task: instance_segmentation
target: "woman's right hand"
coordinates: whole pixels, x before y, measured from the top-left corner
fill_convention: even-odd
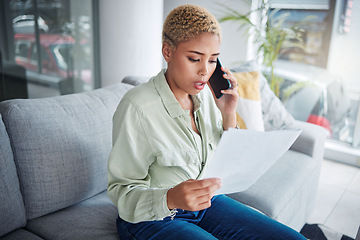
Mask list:
[[[209,179],[197,180],[191,179],[183,182],[179,184],[173,188],[169,189],[167,195],[167,204],[169,209],[180,209],[192,211],[199,211],[207,208],[211,206],[211,200],[214,195],[216,190],[222,187],[221,179],[217,178],[207,178]]]

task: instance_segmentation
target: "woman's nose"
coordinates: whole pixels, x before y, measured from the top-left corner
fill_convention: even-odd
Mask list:
[[[207,63],[205,63],[201,65],[199,71],[199,75],[205,76],[209,74],[209,67]]]

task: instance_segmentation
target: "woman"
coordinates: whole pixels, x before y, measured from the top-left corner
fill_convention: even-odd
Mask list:
[[[192,5],[186,5],[175,8],[166,18],[163,28],[163,40],[162,53],[167,63],[167,69],[162,71],[148,82],[132,89],[122,99],[114,115],[113,146],[109,159],[108,173],[109,177],[108,195],[118,208],[119,216],[117,220],[118,233],[121,239],[278,239],[304,239],[299,233],[223,195],[214,196],[215,191],[221,187],[221,179],[214,178],[201,180],[205,168],[214,151],[223,131],[236,127],[236,109],[238,98],[235,79],[228,69],[222,68],[231,84],[231,88],[222,92],[223,96],[219,99],[215,98],[208,84],[209,79],[215,69],[217,59],[220,54],[221,34],[219,23],[206,9]]]

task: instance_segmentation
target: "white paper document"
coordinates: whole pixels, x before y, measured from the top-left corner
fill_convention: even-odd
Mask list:
[[[204,178],[218,177],[222,179],[223,187],[216,191],[216,194],[226,194],[243,191],[247,189],[257,181],[291,146],[300,134],[302,130],[280,130],[264,132],[236,129],[231,129],[224,132],[222,136],[216,151],[213,157],[209,163],[203,177]]]

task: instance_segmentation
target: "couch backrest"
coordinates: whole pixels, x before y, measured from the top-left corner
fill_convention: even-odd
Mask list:
[[[104,191],[107,186],[107,162],[111,147],[112,116],[123,94],[132,86],[121,83],[113,86],[84,93],[74,94],[56,97],[37,99],[19,99],[7,101],[0,103],[0,112],[3,116],[11,143],[17,168],[26,211],[27,219],[32,219],[71,205]]]
[[[15,229],[25,226],[26,223],[25,210],[22,197],[20,192],[19,181],[17,174],[9,139],[4,125],[0,114],[0,204],[0,237],[5,234]]]

